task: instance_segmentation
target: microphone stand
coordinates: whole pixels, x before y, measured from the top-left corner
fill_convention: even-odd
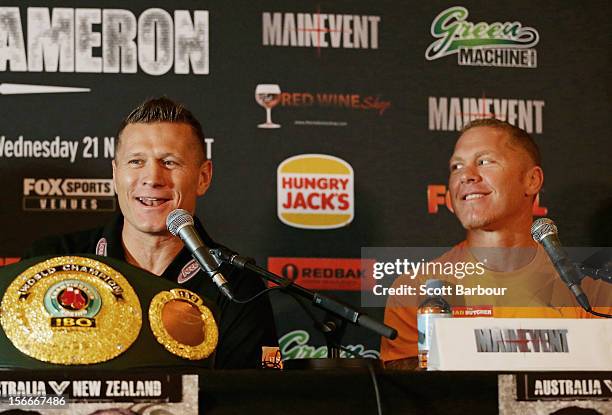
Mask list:
[[[602,280],[608,283],[612,283],[612,269],[610,269],[610,265],[612,265],[612,247],[606,247],[599,250],[580,263],[575,263],[576,268],[580,271],[580,280],[584,279],[587,276],[595,280]]]
[[[291,294],[295,294],[309,301],[315,306],[327,312],[325,322],[317,324],[317,328],[324,333],[328,349],[328,359],[296,359],[285,362],[285,367],[298,368],[312,368],[319,369],[345,367],[366,367],[372,364],[372,359],[341,359],[339,346],[347,321],[367,329],[379,335],[392,339],[397,338],[397,330],[378,321],[346,304],[305,288],[286,278],[277,275],[257,266],[252,258],[244,257],[224,247],[210,249],[210,253],[217,258],[238,268],[248,270],[281,287]]]
[[[575,264],[577,268],[580,272],[581,276],[580,281],[587,277],[596,280],[601,280],[608,283],[612,283],[612,271],[608,268],[594,268],[587,266],[583,264],[579,263]]]
[[[607,283],[612,283],[612,270],[605,268],[592,268],[583,264],[579,263],[574,263],[575,268],[580,271],[579,274],[578,284],[580,284],[582,280],[588,277],[594,280],[601,280]],[[590,307],[584,309],[595,316],[606,318],[612,318],[612,316],[604,313],[600,313],[595,311]]]

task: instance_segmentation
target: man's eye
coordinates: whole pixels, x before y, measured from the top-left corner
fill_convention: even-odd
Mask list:
[[[462,164],[458,163],[455,163],[450,165],[450,171],[452,172],[458,170],[462,167]]]
[[[493,161],[489,159],[481,159],[478,161],[478,165],[484,165],[493,163]]]
[[[142,165],[142,163],[143,161],[139,159],[132,159],[128,161],[128,164],[131,165],[137,166]]]
[[[163,163],[166,166],[171,167],[177,165],[177,163],[175,161],[171,160],[164,160]]]

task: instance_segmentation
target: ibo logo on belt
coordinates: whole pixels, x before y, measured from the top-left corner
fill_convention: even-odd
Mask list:
[[[44,301],[45,308],[51,316],[51,327],[82,327],[84,328],[95,327],[95,317],[101,309],[101,299],[99,294],[93,286],[82,281],[70,279],[62,281],[50,287],[45,294]]]

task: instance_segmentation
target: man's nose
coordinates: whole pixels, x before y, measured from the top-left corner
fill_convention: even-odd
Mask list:
[[[479,182],[481,179],[481,177],[476,166],[472,165],[465,165],[461,171],[460,178],[460,182],[462,183]]]
[[[143,173],[142,179],[143,185],[154,187],[158,187],[166,185],[165,175],[165,171],[164,167],[157,162],[153,161],[146,164]]]

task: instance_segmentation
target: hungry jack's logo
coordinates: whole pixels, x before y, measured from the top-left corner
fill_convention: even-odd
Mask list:
[[[337,157],[320,154],[304,154],[291,157],[285,160],[279,165],[277,173],[277,211],[279,219],[284,223],[290,226],[307,229],[333,229],[348,225],[354,219],[354,175],[352,167],[345,161]]]

